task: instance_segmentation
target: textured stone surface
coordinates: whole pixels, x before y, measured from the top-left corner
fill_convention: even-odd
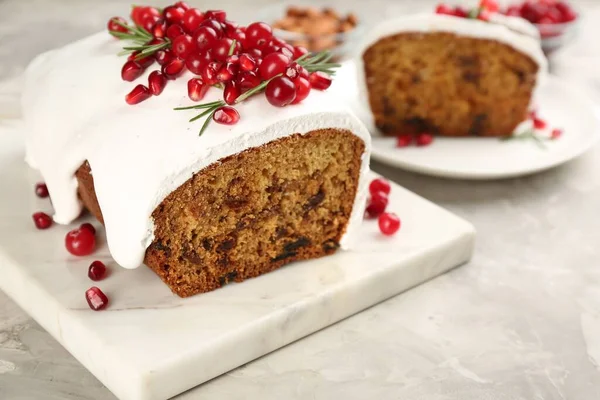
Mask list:
[[[475,256],[470,264],[229,373],[177,398],[182,399],[214,398],[225,399],[273,399],[390,398],[440,400],[583,400],[600,398],[600,217],[600,146],[582,157],[561,167],[531,177],[492,182],[472,182],[437,179],[404,172],[376,164],[373,169],[474,223],[478,233]],[[78,400],[87,399],[104,400],[115,399],[81,365],[2,293],[0,293],[0,399],[23,400],[45,399]],[[102,28],[107,17],[121,13],[128,1],[86,1],[0,0],[0,81],[17,75],[35,53],[64,43]],[[600,4],[594,0],[577,2],[587,15],[578,44],[555,56],[555,70],[565,77],[587,86],[592,96],[600,103],[600,48],[597,43],[598,25],[589,22],[600,18]],[[425,2],[395,2],[369,1],[355,4],[372,18],[401,13],[405,7],[425,7]],[[234,17],[247,21],[267,0],[229,7],[234,1],[212,2],[205,4],[232,9]],[[0,115],[15,109],[12,85],[0,90]],[[44,29],[30,29],[34,22]]]

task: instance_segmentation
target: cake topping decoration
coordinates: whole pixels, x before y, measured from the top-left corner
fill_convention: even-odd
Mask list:
[[[490,20],[490,14],[498,12],[499,8],[498,4],[496,0],[481,0],[478,6],[470,10],[468,10],[460,6],[452,7],[445,4],[439,4],[436,8],[435,12],[438,14],[449,15],[463,18],[478,19],[486,22]]]
[[[95,281],[99,281],[103,279],[105,277],[107,269],[105,265],[105,264],[100,261],[96,260],[91,263],[88,269],[88,276],[91,280]]]
[[[86,300],[90,308],[95,311],[99,311],[105,309],[108,304],[108,297],[97,287],[92,287],[85,292]]]
[[[90,229],[82,225],[82,226],[67,233],[65,237],[65,247],[70,253],[76,256],[85,256],[91,254],[95,249],[96,245],[95,232]]]
[[[309,54],[306,48],[292,45],[274,36],[271,26],[262,22],[255,22],[243,28],[228,20],[225,12],[220,10],[209,10],[204,13],[179,1],[163,9],[134,6],[131,14],[132,24],[119,17],[110,18],[107,29],[115,37],[132,43],[123,47],[123,54],[130,55],[121,72],[122,80],[134,82],[156,61],[161,67],[160,71],[153,71],[148,78],[148,85],[139,84],[124,98],[129,105],[137,104],[162,92],[168,80],[176,79],[187,69],[196,76],[188,80],[188,97],[193,101],[201,101],[212,86],[223,90],[223,100],[177,108],[174,110],[202,110],[190,122],[205,118],[199,134],[204,132],[211,120],[221,124],[231,125],[239,122],[240,114],[233,106],[262,91],[271,105],[281,107],[302,102],[309,94],[311,89],[326,90],[331,84],[331,78],[339,64],[330,62],[331,57],[328,52]]]

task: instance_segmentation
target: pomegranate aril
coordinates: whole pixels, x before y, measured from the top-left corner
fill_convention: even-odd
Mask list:
[[[164,74],[167,79],[174,79],[180,74],[181,74],[185,66],[185,62],[179,58],[175,58],[166,64],[162,66],[161,72]]]
[[[221,22],[225,22],[227,17],[226,12],[222,10],[208,10],[206,13],[206,18],[208,19],[212,19]]]
[[[280,53],[271,53],[266,56],[263,60],[259,67],[259,74],[263,80],[267,80],[277,75],[282,74],[290,63],[290,58]]]
[[[563,130],[561,129],[553,129],[551,133],[551,139],[553,140],[557,139],[561,137],[563,133]]]
[[[206,84],[200,79],[196,78],[193,78],[188,81],[187,87],[188,89],[188,95],[191,100],[196,101],[203,99],[210,86]]]
[[[122,79],[126,81],[133,81],[142,75],[144,71],[144,69],[140,64],[135,61],[127,61],[123,66],[121,72]]]
[[[163,38],[166,36],[166,32],[168,28],[167,22],[163,20],[165,19],[159,19],[155,24],[152,29],[152,33],[153,37],[158,38]]]
[[[245,53],[239,56],[239,62],[241,70],[246,71],[253,71],[256,67],[256,62],[252,56],[248,54]]]
[[[166,33],[167,38],[173,41],[177,38],[185,34],[184,30],[181,26],[177,24],[172,24],[174,25],[171,25],[167,28]]]
[[[401,134],[396,137],[396,147],[400,148],[409,146],[412,143],[413,139],[413,135],[409,134]]]
[[[452,15],[455,13],[454,12],[453,8],[445,4],[440,4],[436,6],[435,13],[437,14]]]
[[[293,81],[296,88],[296,96],[292,104],[297,104],[306,98],[309,94],[311,89],[310,82],[306,78],[298,77]]]
[[[253,72],[247,72],[245,73],[244,73],[239,77],[238,82],[239,86],[242,91],[248,90],[257,86],[261,84],[261,79]]]
[[[32,215],[32,217],[36,228],[41,230],[49,228],[52,225],[53,221],[51,217],[45,213],[43,212],[37,212]]]
[[[260,58],[262,58],[262,51],[256,48],[252,48],[248,50],[247,53],[255,59],[255,61]],[[258,61],[257,64],[258,66]]]
[[[189,33],[193,33],[200,25],[204,20],[204,14],[196,8],[191,8],[186,10],[183,16],[182,24],[184,29]]]
[[[294,47],[286,43],[287,44],[282,45],[278,51],[290,58],[291,60],[294,59]]]
[[[49,195],[48,189],[46,184],[44,183],[37,183],[35,186],[35,193],[38,197],[43,198],[47,198]]]
[[[163,11],[163,15],[168,24],[179,24],[182,22],[185,11],[183,8],[175,6],[167,6]]]
[[[497,1],[495,0],[481,0],[479,6],[479,7],[484,9],[492,13],[494,13],[498,11],[499,10],[499,6]]]
[[[466,9],[459,6],[456,6],[454,10],[453,15],[457,17],[463,18],[467,18],[469,16],[469,12]]]
[[[386,194],[382,192],[375,192],[370,198],[366,208],[366,216],[369,218],[375,218],[379,216],[384,213],[386,208],[388,204],[388,198]]]
[[[308,53],[308,49],[302,46],[295,46],[294,48],[293,55],[293,59],[295,60]]]
[[[106,271],[107,270],[105,264],[100,261],[93,261],[90,265],[88,269],[88,276],[91,280],[95,281],[99,281],[103,279],[105,277]]]
[[[249,25],[246,29],[246,39],[248,46],[252,47],[256,47],[259,43],[260,40],[267,42],[271,39],[272,35],[272,28],[268,24],[261,22],[256,22]]]
[[[332,80],[329,76],[322,72],[318,71],[310,74],[309,79],[312,88],[319,90],[325,90],[331,86]]]
[[[80,229],[84,230],[88,230],[93,234],[95,235],[96,231],[95,227],[92,224],[88,223],[83,223],[80,227]]]
[[[167,49],[165,50],[160,50],[156,52],[155,57],[155,58],[159,65],[163,65],[171,61],[174,57],[173,53],[169,50]]]
[[[227,82],[233,79],[234,75],[229,68],[228,68],[226,64],[225,66],[221,67],[216,76],[216,80],[220,82]]]
[[[176,56],[181,57],[179,58],[185,59],[191,54],[195,47],[193,44],[191,35],[180,35],[173,41],[172,46],[172,50]]]
[[[272,79],[267,85],[265,91],[266,97],[270,104],[279,107],[283,107],[293,102],[296,96],[296,88],[292,80],[284,76],[280,76]]]
[[[222,63],[214,61],[209,63],[204,67],[204,68],[201,75],[204,80],[205,83],[210,84],[216,82],[217,76],[218,71],[222,68]]]
[[[222,106],[215,111],[213,115],[213,120],[219,124],[232,125],[238,122],[240,117],[239,114],[235,108],[228,106]]]
[[[284,75],[293,80],[300,76],[299,75],[298,70],[293,66],[295,65],[291,65],[287,67],[284,73]]]
[[[539,118],[534,118],[533,121],[534,128],[539,130],[544,129],[545,129],[547,125],[546,121]]]
[[[160,71],[156,70],[156,71],[151,72],[148,78],[148,87],[151,94],[156,96],[162,93],[165,87],[167,82],[166,78]]]
[[[90,254],[94,251],[96,243],[95,239],[95,235],[88,229],[84,229],[80,228],[68,232],[65,238],[65,245],[68,251],[72,254],[76,256],[85,256]]]
[[[124,19],[120,17],[112,17],[108,22],[107,27],[109,32],[114,36],[113,32],[127,33],[128,31],[126,28],[120,25],[119,24],[127,25],[127,21]]]
[[[390,236],[396,233],[400,229],[401,223],[400,219],[398,218],[396,214],[392,213],[384,213],[379,216],[378,223],[380,231],[385,235]]]
[[[433,141],[433,135],[432,135],[428,133],[421,133],[416,136],[416,142],[417,146],[426,146],[430,145]]]
[[[126,102],[131,105],[137,104],[147,99],[152,95],[150,91],[145,85],[139,84],[129,93],[125,97]]]
[[[139,51],[135,51],[128,56],[128,61],[133,61],[137,63],[144,69],[145,69],[154,63],[155,59],[151,56],[147,56],[139,58],[138,59]]]
[[[477,17],[477,19],[485,22],[489,22],[491,17],[491,13],[487,10],[485,9],[481,9]]]
[[[505,12],[506,15],[511,16],[521,16],[520,7],[518,6],[512,5],[514,6],[509,6]]]
[[[85,292],[86,300],[90,308],[95,311],[99,311],[105,309],[108,304],[108,298],[98,287],[92,287]]]
[[[372,180],[369,186],[369,192],[373,195],[376,193],[381,192],[385,193],[388,196],[391,191],[391,187],[390,183],[386,180],[382,178],[379,178]]]
[[[233,81],[226,83],[224,89],[224,101],[229,105],[233,105],[238,97],[239,97],[241,93],[240,89],[237,84]]]

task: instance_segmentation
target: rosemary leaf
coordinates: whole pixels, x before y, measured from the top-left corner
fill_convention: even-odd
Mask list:
[[[214,114],[217,108],[215,108],[208,116],[205,121],[200,131],[199,132],[199,136],[201,136],[204,132],[208,126],[213,117]]]
[[[189,120],[189,122],[193,122],[197,120],[210,113],[212,113],[220,106],[214,106],[212,107],[206,109],[206,110],[199,114]]]

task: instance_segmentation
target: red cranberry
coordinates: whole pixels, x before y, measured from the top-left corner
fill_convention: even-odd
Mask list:
[[[413,139],[413,135],[409,134],[401,134],[397,136],[396,141],[396,147],[400,148],[409,146],[412,143]]]
[[[131,14],[130,16],[133,22],[137,25],[141,25],[141,18],[144,11],[144,10],[149,7],[139,6],[134,6],[132,9]]]
[[[308,53],[308,49],[304,48],[306,47],[299,46],[295,46],[294,48],[293,55],[293,59],[295,60]]]
[[[559,129],[553,129],[551,133],[551,139],[553,140],[557,139],[561,137],[563,133],[563,130]]]
[[[248,54],[244,53],[245,54],[240,55],[239,61],[241,70],[246,71],[253,71],[256,67],[256,62],[252,56]]]
[[[252,48],[250,49],[246,52],[256,60],[262,58],[262,54],[261,50],[254,48]],[[257,65],[259,64],[257,61]]]
[[[229,37],[235,40],[240,44],[242,48],[246,48],[247,47],[246,36],[245,32],[239,30],[234,31]]]
[[[294,57],[294,53],[293,46],[289,45],[290,44],[286,44],[282,46],[281,46],[279,50],[278,51],[291,59],[295,58]]]
[[[155,58],[159,65],[163,65],[171,61],[174,57],[173,53],[168,49],[164,50],[160,50],[155,53]]]
[[[193,35],[193,40],[199,50],[203,50],[207,48],[211,48],[218,38],[217,32],[212,28],[208,26],[201,26],[197,29],[196,29]]]
[[[193,53],[187,57],[185,61],[185,64],[188,70],[192,72],[193,74],[200,75],[202,71],[202,69],[208,61],[204,58],[206,53]]]
[[[151,97],[151,93],[149,89],[145,86],[141,84],[139,84],[129,93],[125,97],[127,103],[131,105],[137,104]]]
[[[38,197],[43,198],[47,198],[49,195],[48,189],[46,184],[44,183],[37,183],[35,186],[35,193]]]
[[[432,135],[428,133],[421,133],[416,136],[416,142],[417,146],[426,146],[430,145],[433,141],[433,135]]]
[[[491,18],[491,12],[485,9],[482,9],[477,16],[477,19],[485,22],[489,22]]]
[[[378,222],[380,231],[385,235],[390,236],[396,233],[400,229],[401,223],[400,219],[393,213],[384,213],[379,217]]]
[[[230,49],[233,43],[233,40],[229,38],[220,38],[214,45],[212,49],[213,57],[216,60],[221,61],[225,61],[229,55]],[[234,51],[235,54],[235,48]]]
[[[213,19],[205,19],[200,25],[200,26],[204,26],[211,27],[216,32],[217,36],[217,38],[219,38],[223,36],[223,28],[221,23]]]
[[[174,40],[172,44],[172,50],[176,56],[180,58],[185,59],[191,54],[194,49],[191,35],[181,35]]]
[[[463,18],[467,18],[469,16],[469,12],[466,9],[459,6],[455,7],[453,15],[457,17]]]
[[[95,235],[96,231],[95,227],[92,224],[88,223],[83,223],[80,227],[80,229],[84,230],[88,230],[93,234]]]
[[[227,21],[222,22],[222,24],[224,31],[225,36],[229,37],[233,39],[234,39],[233,35],[237,32],[243,33],[245,38],[245,32],[240,30],[238,30],[238,24],[232,21]]]
[[[179,24],[182,22],[185,11],[183,8],[175,6],[167,6],[163,11],[163,15],[168,24]]]
[[[161,71],[166,78],[171,80],[175,78],[182,73],[185,66],[185,62],[179,58],[175,58],[168,63],[163,65]]]
[[[298,77],[293,81],[296,88],[296,96],[292,104],[298,104],[308,96],[310,92],[311,88],[310,82],[306,78]]]
[[[164,38],[166,35],[166,33],[168,26],[165,20],[163,19],[159,19],[155,24],[152,29],[152,33],[153,37],[158,38]]]
[[[160,18],[158,16],[150,15],[146,15],[142,17],[142,24],[140,25],[146,32],[151,33],[156,23]]]
[[[547,124],[545,120],[538,118],[534,118],[533,122],[534,128],[540,130],[546,128]]]
[[[103,279],[105,275],[106,271],[106,266],[100,261],[93,261],[90,265],[88,269],[88,276],[91,280],[95,281],[99,281]]]
[[[272,78],[277,75],[282,74],[290,63],[290,58],[280,53],[271,53],[266,56],[263,60],[259,67],[259,71],[260,75],[263,80],[267,80]]]
[[[206,13],[206,18],[215,20],[221,22],[225,22],[227,17],[226,12],[222,10],[208,10]]]
[[[191,8],[184,12],[182,23],[185,30],[189,33],[193,33],[200,25],[204,20],[204,16],[202,12],[195,8]]]
[[[213,115],[213,120],[219,124],[232,125],[236,124],[239,120],[240,117],[239,114],[235,108],[228,106],[223,106],[218,108]]]
[[[440,4],[436,6],[435,13],[437,14],[452,15],[455,13],[454,12],[453,8],[445,4]]]
[[[484,9],[492,13],[496,12],[499,10],[499,6],[497,1],[495,0],[481,0],[479,6]]]
[[[188,81],[187,88],[188,86],[188,95],[191,100],[195,101],[199,101],[204,98],[210,86],[205,84],[201,79],[193,78]]]
[[[85,292],[85,296],[88,304],[91,309],[95,311],[99,311],[105,309],[108,304],[108,298],[98,287],[92,287]]]
[[[382,178],[378,178],[371,181],[371,182],[369,186],[369,192],[373,195],[378,192],[382,192],[388,196],[391,191],[391,187],[390,183],[386,180]]]
[[[371,196],[366,208],[366,214],[368,218],[375,218],[379,216],[384,213],[386,208],[388,204],[388,199],[387,195],[383,192],[374,192]]]
[[[331,86],[332,80],[330,77],[322,72],[318,71],[319,72],[314,72],[310,74],[309,80],[311,84],[311,87],[318,90],[325,90]]]
[[[573,9],[573,8],[566,3],[562,1],[560,1],[556,3],[556,8],[562,15],[562,21],[567,22],[573,21],[577,18],[577,14]]]
[[[96,242],[95,239],[95,235],[88,229],[83,229],[79,228],[68,232],[65,238],[65,244],[68,251],[72,254],[76,256],[85,256],[91,254],[95,249]]]
[[[543,16],[546,10],[546,7],[540,3],[525,2],[521,8],[521,16],[529,21],[533,23],[537,23]]]
[[[242,74],[241,75],[238,80],[239,86],[242,91],[248,90],[257,86],[261,84],[261,79],[253,72],[246,72]]]
[[[127,25],[127,21],[124,19],[120,17],[112,17],[108,22],[107,27],[109,32],[112,34],[115,32],[127,33],[129,30],[119,24]]]
[[[167,82],[166,78],[160,71],[156,70],[156,71],[151,72],[148,78],[148,87],[152,95],[156,96],[162,93],[165,87]]]
[[[521,16],[520,7],[521,6],[511,5],[513,6],[509,6],[506,11],[505,14],[509,16]]]
[[[53,221],[51,217],[45,213],[41,212],[37,212],[32,215],[32,217],[36,228],[41,230],[49,228],[52,225]]]
[[[180,25],[176,24],[173,24],[168,27],[166,31],[166,36],[172,41],[173,41],[180,36],[184,35],[185,33],[183,29]]]
[[[133,81],[142,75],[144,70],[140,64],[135,61],[127,61],[123,66],[121,72],[122,79],[126,81]]]
[[[259,40],[263,40],[266,42],[270,40],[272,36],[272,28],[268,24],[261,22],[256,22],[249,25],[246,30],[246,38],[247,44],[251,47],[255,47],[259,42]]]
[[[283,107],[293,102],[296,96],[296,88],[292,80],[284,76],[280,76],[272,79],[267,85],[265,91],[266,97],[270,104],[279,107]]]
[[[191,8],[186,2],[182,1],[179,1],[175,3],[174,6],[181,8],[185,11],[189,10]]]

